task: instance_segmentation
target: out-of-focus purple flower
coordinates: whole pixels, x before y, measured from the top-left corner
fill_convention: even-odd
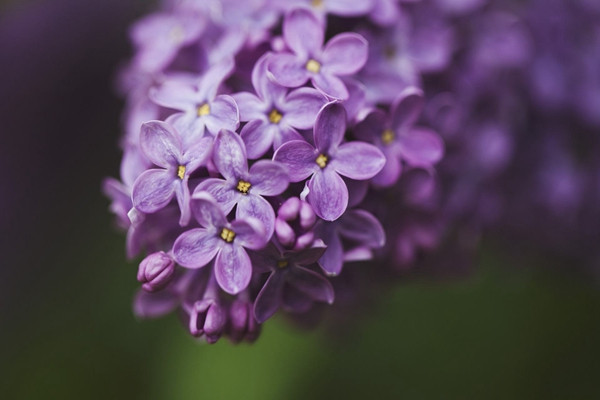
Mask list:
[[[292,10],[301,7],[308,7],[316,14],[323,18],[328,14],[350,17],[368,14],[374,6],[375,0],[286,0],[284,8],[286,10]],[[270,0],[276,2],[278,0]]]
[[[256,340],[260,332],[260,325],[254,317],[253,310],[253,303],[241,300],[235,300],[231,305],[229,309],[229,322],[228,333],[231,340],[236,343],[242,340],[252,342]]]
[[[137,276],[138,281],[143,283],[142,288],[147,291],[153,292],[163,288],[169,283],[173,275],[175,268],[174,260],[167,254],[161,251],[149,255],[140,263]]]
[[[315,147],[304,141],[296,140],[285,143],[275,153],[274,160],[281,162],[289,168],[291,182],[298,182],[311,177],[307,184],[309,191],[307,199],[318,216],[326,220],[332,221],[340,217],[346,209],[348,202],[348,189],[340,175],[357,180],[364,180],[372,178],[382,169],[385,163],[385,156],[373,145],[357,141],[342,144],[346,128],[346,116],[345,109],[339,104],[333,103],[324,107],[318,115],[313,132]]]
[[[133,186],[132,193],[133,206],[138,210],[144,213],[153,213],[165,207],[175,195],[181,211],[180,225],[187,225],[190,216],[189,207],[189,201],[190,193],[188,183],[190,174],[202,165],[210,154],[213,139],[207,138],[199,139],[192,147],[183,147],[177,132],[167,123],[160,121],[151,121],[144,124],[140,135],[140,145],[145,156],[161,169],[150,169],[141,174],[136,180]]]
[[[324,33],[324,25],[318,20],[316,16],[306,9],[295,9],[286,16],[283,26],[283,34],[286,45],[294,53],[278,53],[271,56],[267,67],[277,83],[287,87],[298,87],[304,85],[309,79],[315,87],[330,97],[343,100],[349,97],[348,91],[343,82],[339,77],[353,74],[360,70],[367,61],[368,53],[368,42],[360,35],[353,33],[344,33],[334,36],[323,49]]]
[[[320,108],[325,104],[326,98],[316,90],[311,88],[300,88],[288,93],[288,89],[275,83],[268,78],[266,67],[269,55],[265,55],[257,62],[252,72],[252,83],[257,95],[247,92],[238,93],[233,95],[239,107],[241,121],[250,121],[243,128],[240,134],[245,143],[249,158],[254,159],[258,158],[265,154],[271,147],[275,150],[287,141],[303,139],[296,129],[310,129],[313,125]]]
[[[244,248],[257,250],[265,246],[266,236],[262,224],[256,219],[249,217],[244,220],[235,220],[229,223],[222,209],[207,192],[195,193],[191,203],[194,216],[202,228],[196,228],[183,233],[175,242],[173,246],[174,259],[183,267],[195,269],[203,267],[214,259],[215,277],[220,287],[227,293],[236,294],[245,289],[249,284],[252,274],[252,266],[249,258]]]
[[[211,178],[205,180],[195,189],[195,193],[205,191],[211,194],[217,201],[227,215],[237,204],[236,213],[236,218],[241,219],[252,217],[260,221],[264,227],[267,241],[272,236],[275,223],[275,216],[272,206],[262,196],[275,196],[280,194],[287,188],[289,181],[288,174],[285,166],[277,162],[268,160],[262,160],[255,162],[249,170],[248,166],[245,146],[239,135],[227,130],[222,130],[215,139],[213,154],[213,160],[218,170],[225,179]]]
[[[305,248],[312,244],[314,240],[314,233],[312,229],[316,221],[316,216],[311,206],[306,202],[296,197],[291,197],[284,202],[278,209],[277,216],[275,223],[275,234],[280,244],[286,248],[291,248],[294,250],[300,250]]]

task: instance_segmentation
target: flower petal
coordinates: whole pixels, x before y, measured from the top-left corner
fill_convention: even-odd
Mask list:
[[[271,147],[277,127],[263,120],[256,119],[247,123],[241,130],[240,135],[245,144],[247,155],[250,159],[257,159],[264,155]]]
[[[190,197],[190,193],[188,185],[188,177],[186,176],[182,181],[175,185],[175,194],[179,207],[181,213],[179,222],[180,226],[185,226],[188,224],[191,217]]]
[[[289,177],[291,182],[298,182],[307,178],[319,168],[315,161],[317,156],[317,152],[308,142],[301,140],[293,140],[283,144],[278,148],[273,157],[274,161],[280,162],[286,166],[290,175]]]
[[[341,235],[347,238],[358,242],[363,245],[373,248],[381,248],[385,243],[385,233],[379,220],[370,213],[364,210],[356,209],[349,211],[340,219],[338,231]]]
[[[329,73],[319,73],[321,74],[316,74],[311,77],[311,81],[315,87],[323,93],[331,98],[339,100],[347,100],[349,97],[349,93],[343,81],[334,75]]]
[[[286,87],[297,87],[301,86],[309,80],[309,73],[304,66],[305,61],[298,59],[295,55],[286,53],[272,55],[269,59],[268,66],[268,70],[272,75],[275,81],[279,84]]]
[[[150,99],[157,104],[163,107],[181,111],[188,111],[194,108],[197,103],[203,100],[198,98],[198,92],[191,85],[181,82],[173,80],[168,80],[157,88],[152,88],[149,92]]]
[[[281,305],[284,283],[284,278],[282,273],[277,271],[272,272],[257,296],[254,305],[254,316],[259,323],[263,323],[271,317],[278,310]]]
[[[348,191],[346,185],[341,177],[331,168],[326,168],[314,174],[308,183],[308,187],[310,191],[307,197],[307,201],[311,204],[316,214],[323,219],[329,221],[333,221],[340,217],[347,208],[348,200]]]
[[[236,219],[241,220],[251,217],[255,218],[260,221],[264,228],[264,235],[266,239],[270,239],[274,231],[275,219],[275,213],[270,203],[260,196],[249,193],[245,196],[241,196],[236,209]]]
[[[353,130],[354,135],[361,140],[373,143],[377,143],[381,142],[381,136],[386,128],[386,124],[387,120],[386,115],[382,110],[376,109],[368,114],[365,119],[356,125]]]
[[[365,180],[371,178],[381,171],[386,161],[384,154],[376,146],[363,142],[355,141],[341,145],[330,163],[331,168],[335,169],[338,173],[349,178],[357,180]]]
[[[242,194],[233,188],[231,182],[217,178],[208,178],[200,183],[195,189],[194,193],[198,193],[204,191],[209,193],[217,202],[225,215],[229,214],[238,201]]]
[[[258,160],[250,169],[249,173],[250,177],[251,189],[254,194],[259,194],[265,196],[275,196],[283,193],[288,186],[289,180],[287,169],[284,165],[276,161],[264,160]]]
[[[220,252],[218,252],[215,262],[215,275],[217,282],[222,289],[229,294],[236,295],[247,287],[250,281],[252,274],[252,266],[248,255],[242,246],[233,243],[223,245]]]
[[[444,143],[438,134],[428,129],[422,128],[413,128],[408,132],[399,137],[400,151],[403,159],[412,166],[429,167],[436,163],[442,158],[444,151]]]
[[[330,74],[339,75],[350,75],[359,71],[366,63],[368,56],[368,43],[365,38],[358,34],[354,33],[343,33],[335,36],[328,42],[324,49],[322,58],[323,64],[323,70]]]
[[[246,177],[248,170],[247,157],[244,143],[239,135],[229,130],[221,130],[215,140],[213,151],[213,160],[220,173],[228,180],[236,180],[243,177]]]
[[[372,10],[373,6],[374,0],[327,0],[326,4],[328,12],[336,15],[347,16],[353,16],[364,15],[368,13]]]
[[[176,177],[173,171],[169,170],[155,169],[150,169],[141,174],[134,183],[132,190],[132,198],[133,206],[138,210],[145,213],[153,213],[165,207],[171,200],[175,192]]]
[[[225,227],[227,224],[226,216],[222,208],[208,192],[195,190],[191,202],[191,207],[193,214],[200,225],[207,228],[215,227],[219,229]]]
[[[264,223],[260,220],[248,214],[248,215],[243,218],[232,221],[231,226],[236,235],[235,238],[236,243],[252,250],[258,250],[264,248],[269,239],[265,231]],[[258,196],[253,196],[255,197],[264,200]],[[272,207],[269,204],[269,206],[273,212]]]
[[[346,115],[344,107],[338,103],[330,103],[323,107],[319,113],[316,120],[314,130],[314,141],[317,148],[321,153],[325,153],[326,155],[337,148],[342,141],[346,130]]]
[[[204,165],[208,158],[212,154],[213,138],[211,137],[204,137],[195,141],[195,144],[184,152],[182,156],[182,160],[186,163],[186,169],[185,174],[188,176],[197,169],[201,166]]]
[[[326,103],[327,99],[317,90],[310,88],[300,88],[290,92],[285,99],[285,103],[281,104],[280,108],[283,113],[282,122],[299,129],[309,129],[313,127],[317,115],[322,106]]]
[[[239,109],[240,121],[267,120],[265,115],[268,110],[268,105],[266,104],[254,94],[247,92],[241,92],[232,95]]]
[[[151,162],[158,166],[165,168],[177,165],[181,156],[181,145],[180,140],[175,130],[168,124],[162,121],[150,121],[142,124],[140,135],[140,147],[143,152]]]
[[[237,105],[233,97],[226,95],[219,95],[210,104],[210,113],[204,117],[207,130],[215,135],[222,129],[234,131],[239,127],[239,113]]]
[[[412,127],[420,116],[424,106],[424,95],[422,90],[416,87],[409,87],[404,90],[394,102],[391,107],[391,128],[395,131],[404,128]]]
[[[327,249],[319,261],[319,263],[322,268],[328,275],[333,276],[338,275],[341,271],[343,266],[344,256],[343,247],[341,241],[333,224],[323,224],[319,230],[319,235],[327,245]]]
[[[298,251],[289,252],[289,254],[285,254],[286,258],[290,258],[290,262],[298,266],[307,266],[311,264],[316,263],[321,258],[325,251],[326,251],[327,247],[322,240],[318,239],[312,247],[308,248]]]
[[[273,82],[268,75],[268,67],[269,59],[273,54],[267,53],[257,61],[253,69],[251,78],[253,86],[256,92],[265,104],[270,103],[272,99],[275,99],[285,95],[287,90],[283,87]]]
[[[293,127],[285,125],[280,124],[272,127],[276,128],[273,141],[273,149],[276,150],[284,143],[294,140],[298,140],[305,141],[304,137],[297,131]]]
[[[391,151],[387,151],[383,154],[386,156],[386,161],[381,171],[377,175],[373,177],[372,182],[375,185],[381,187],[387,187],[395,184],[398,180],[402,172],[402,166],[399,157]]]
[[[290,268],[286,278],[287,282],[308,296],[313,300],[316,301],[326,302],[332,304],[334,300],[334,291],[330,282],[323,276],[317,273],[302,267]]]
[[[220,243],[221,239],[215,235],[214,231],[201,228],[196,228],[183,233],[178,237],[173,245],[173,255],[176,262],[183,267],[195,269],[203,267],[209,263],[216,255],[220,247]]]
[[[135,315],[140,318],[157,318],[168,314],[174,310],[179,303],[179,296],[173,291],[167,289],[156,292],[148,292],[144,290],[139,290],[137,293],[133,302],[133,310]]]
[[[291,11],[285,18],[283,24],[283,36],[288,47],[301,57],[306,57],[314,55],[320,51],[323,44],[324,36],[324,26],[314,14],[307,9],[298,8]]]

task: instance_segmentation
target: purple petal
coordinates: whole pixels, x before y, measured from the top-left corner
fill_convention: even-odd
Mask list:
[[[342,33],[332,38],[327,44],[324,49],[322,58],[324,71],[331,74],[338,75],[350,75],[356,73],[363,67],[367,60],[368,56],[368,43],[365,38],[360,35],[353,33]]]
[[[369,113],[365,119],[355,126],[353,130],[356,137],[361,140],[373,143],[378,143],[382,134],[386,128],[387,122],[387,116],[382,110],[376,109]]]
[[[276,150],[284,143],[294,140],[298,140],[305,141],[302,135],[295,130],[295,129],[290,126],[283,125],[279,124],[279,125],[273,127],[276,128],[274,137],[273,142],[273,149]]]
[[[330,103],[321,109],[316,120],[314,130],[314,141],[317,148],[321,153],[325,153],[326,155],[337,148],[342,141],[346,130],[346,113],[344,107],[338,103]]]
[[[412,127],[419,117],[423,109],[424,103],[424,97],[423,92],[421,89],[414,87],[409,87],[404,90],[394,102],[391,107],[391,128],[396,131],[404,127]]]
[[[237,242],[244,246],[255,250],[263,247],[273,234],[275,221],[275,215],[272,206],[263,197],[250,194],[241,197],[236,210],[236,221],[232,221],[232,227],[236,235]]]
[[[180,226],[185,226],[188,224],[191,217],[190,198],[190,193],[188,185],[188,180],[187,175],[183,181],[179,182],[175,186],[175,193],[176,197],[179,207],[181,213],[179,222]]]
[[[342,270],[344,258],[343,246],[334,226],[326,226],[321,228],[320,236],[327,245],[327,249],[319,261],[319,263],[322,268],[328,275],[333,276],[338,275]]]
[[[193,146],[186,150],[182,156],[182,160],[186,163],[186,169],[185,173],[189,176],[193,172],[201,166],[205,164],[212,151],[213,139],[210,137],[204,137],[197,140]]]
[[[232,131],[225,130],[221,130],[215,140],[213,152],[213,160],[220,173],[228,180],[236,180],[246,176],[248,171],[248,167],[247,162],[245,146],[240,136]]]
[[[164,107],[181,111],[187,111],[193,109],[198,102],[204,100],[198,98],[198,93],[193,86],[177,81],[167,81],[157,88],[152,88],[149,92],[150,99],[157,104]]]
[[[324,26],[314,14],[307,9],[298,8],[290,12],[285,18],[283,25],[283,36],[288,47],[301,57],[305,58],[320,52],[324,38]]]
[[[165,207],[171,200],[175,192],[176,177],[174,171],[170,170],[154,169],[150,169],[141,174],[135,181],[132,191],[132,198],[133,206],[140,211],[146,213],[153,213]]]
[[[331,13],[336,15],[347,16],[354,16],[367,14],[371,10],[373,6],[373,0],[326,0],[327,10]]]
[[[259,97],[266,102],[270,102],[271,99],[278,98],[285,95],[286,91],[284,87],[280,86],[273,82],[269,78],[267,73],[269,60],[272,55],[273,54],[267,53],[258,60],[255,65],[252,72],[252,83],[255,90]]]
[[[275,133],[278,129],[277,126],[271,124],[263,120],[257,119],[247,123],[241,130],[240,135],[245,144],[247,155],[250,159],[257,159],[264,155],[270,148],[274,139]]]
[[[206,127],[211,133],[216,135],[221,129],[224,129],[234,131],[238,128],[240,119],[237,105],[235,101],[231,96],[225,95],[219,95],[210,104],[210,114],[204,117]]]
[[[181,155],[181,147],[180,140],[172,127],[168,124],[162,121],[150,121],[142,124],[140,135],[140,145],[141,149],[151,162],[161,167],[166,168],[177,165]]]
[[[423,128],[413,128],[408,132],[399,137],[400,151],[403,158],[406,162],[412,166],[428,167],[436,163],[442,158],[444,150],[444,145],[442,139],[433,131]]]
[[[250,181],[252,185],[251,189],[253,193],[265,196],[275,196],[284,192],[289,183],[289,179],[286,167],[282,164],[275,161],[265,160],[260,160],[251,167],[249,173],[250,177]]]
[[[229,214],[238,201],[242,194],[233,187],[231,182],[222,179],[214,178],[210,178],[201,182],[195,189],[194,193],[198,193],[202,191],[208,192],[216,201],[225,214]]]
[[[222,289],[229,294],[236,295],[247,287],[250,281],[252,274],[252,266],[248,255],[242,246],[234,244],[227,244],[222,246],[221,250],[217,255],[215,263],[215,275],[217,282]]]
[[[287,282],[308,296],[315,301],[327,302],[327,303],[332,304],[334,300],[334,292],[331,283],[321,275],[305,268],[299,267],[290,268],[290,269],[286,277],[287,278]]]
[[[335,169],[340,174],[349,178],[357,180],[364,180],[372,178],[381,171],[386,161],[384,154],[375,146],[367,143],[355,141],[343,144],[339,148],[334,158],[330,162],[331,168]]]
[[[203,267],[211,261],[215,256],[220,248],[221,240],[212,230],[208,230],[201,228],[195,228],[181,234],[177,239],[173,245],[173,255],[176,262],[183,267],[196,269]]]
[[[276,82],[281,85],[287,87],[297,87],[301,86],[307,82],[309,78],[309,73],[305,67],[305,61],[298,59],[295,55],[284,53],[280,54],[274,54],[269,59],[268,66],[268,70],[273,76]]]
[[[289,256],[290,262],[298,266],[306,266],[317,262],[323,255],[327,248],[327,247],[322,240],[317,240],[314,246],[297,252],[290,252]]]
[[[198,223],[202,226],[208,228],[212,227],[221,228],[227,225],[226,215],[220,206],[209,193],[195,190],[191,202],[192,211]]]
[[[325,104],[327,99],[317,90],[310,88],[300,88],[289,93],[285,100],[285,103],[281,105],[281,110],[283,114],[282,122],[299,129],[309,129],[313,127],[317,115],[322,106]]]
[[[262,323],[269,319],[280,307],[283,293],[284,282],[284,278],[282,273],[276,271],[271,274],[260,291],[254,303],[254,316],[259,323]]]
[[[247,92],[240,92],[232,95],[239,109],[240,121],[265,120],[265,115],[268,110],[268,106],[260,99],[255,95],[251,93]]]
[[[387,187],[395,184],[398,180],[401,174],[402,170],[402,166],[400,161],[397,155],[390,151],[384,153],[386,157],[386,161],[382,169],[372,180],[373,184],[377,186],[383,187]]]
[[[394,0],[375,0],[374,6],[370,13],[370,18],[378,24],[384,26],[390,26],[395,22],[399,20],[400,11],[397,2]]]
[[[315,75],[311,77],[311,81],[315,87],[328,96],[334,99],[341,100],[347,100],[349,96],[349,93],[342,80],[331,74],[321,73]]]
[[[341,235],[345,237],[358,242],[363,245],[373,248],[381,248],[385,243],[385,233],[379,220],[369,212],[362,210],[350,210],[339,220],[340,224],[338,230]]]
[[[168,314],[176,308],[179,302],[179,298],[176,293],[167,289],[165,290],[150,293],[143,290],[139,290],[136,295],[133,304],[133,310],[135,315],[140,318],[157,318]]]
[[[308,143],[302,140],[294,140],[283,144],[277,150],[274,155],[273,159],[283,164],[288,168],[289,176],[291,182],[298,182],[307,178],[319,168],[315,161],[317,156],[316,150]]]
[[[289,285],[285,285],[282,301],[282,309],[288,312],[301,313],[308,312],[313,304],[312,300],[306,295],[302,292],[297,289],[293,286]]]
[[[321,171],[314,174],[308,183],[308,186],[310,191],[307,197],[308,202],[309,202],[318,216],[327,221],[333,221],[340,217],[347,208],[348,200],[348,191],[346,185],[340,176],[332,168],[326,168]]]
[[[201,98],[210,101],[215,98],[218,89],[222,82],[233,72],[235,65],[234,60],[229,57],[224,59],[217,64],[210,67],[210,69],[203,75],[199,85]]]

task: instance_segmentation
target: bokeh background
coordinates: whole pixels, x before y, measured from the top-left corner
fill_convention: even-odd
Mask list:
[[[136,287],[136,263],[125,261],[123,235],[113,227],[107,201],[100,191],[103,176],[118,176],[121,101],[114,93],[114,77],[122,61],[130,54],[126,26],[153,7],[151,2],[139,0],[0,0],[0,208],[1,249],[0,290],[0,397],[6,399],[228,399],[380,398],[435,399],[462,398],[585,399],[600,398],[600,291],[597,282],[562,268],[549,268],[553,260],[532,259],[516,264],[513,257],[506,257],[493,242],[483,241],[471,274],[447,281],[412,277],[380,295],[360,318],[333,331],[324,323],[312,331],[296,328],[280,317],[268,323],[256,344],[232,345],[224,339],[212,347],[195,341],[181,328],[175,316],[155,321],[136,321],[130,307]]]

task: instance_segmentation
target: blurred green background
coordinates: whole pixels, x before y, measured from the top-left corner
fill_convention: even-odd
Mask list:
[[[322,327],[311,332],[294,328],[282,318],[268,321],[257,344],[232,345],[224,339],[212,347],[189,338],[175,316],[155,321],[137,321],[131,312],[131,301],[136,288],[136,265],[125,260],[123,235],[115,230],[99,185],[105,175],[117,176],[120,154],[117,148],[121,103],[112,92],[112,80],[120,62],[129,54],[125,27],[149,6],[143,2],[108,0],[100,2],[66,0],[32,1],[0,3],[1,113],[2,130],[0,147],[3,176],[2,263],[0,274],[0,398],[7,399],[292,399],[366,398],[447,399],[453,398],[584,399],[600,398],[600,317],[600,292],[598,285],[536,263],[514,266],[489,244],[479,253],[479,267],[472,276],[460,280],[437,282],[419,280],[400,283],[393,291],[382,293],[365,317],[333,333]]]

